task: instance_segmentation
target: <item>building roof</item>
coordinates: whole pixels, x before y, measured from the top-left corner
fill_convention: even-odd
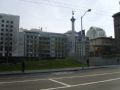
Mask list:
[[[109,40],[107,39],[112,40],[116,40],[114,38],[108,37],[97,37],[99,38],[91,39],[91,41],[94,40],[102,39],[106,39]]]
[[[111,17],[115,17],[120,16],[120,12],[116,13]]]
[[[0,15],[12,16],[19,17],[21,16],[15,15],[10,14],[0,13]]]

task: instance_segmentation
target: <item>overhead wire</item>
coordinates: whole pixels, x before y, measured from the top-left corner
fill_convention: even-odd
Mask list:
[[[34,4],[42,4],[42,5],[51,6],[52,7],[66,8],[66,9],[70,9],[71,11],[74,10],[78,12],[80,12],[80,9],[79,8],[77,8],[78,6],[77,5],[69,4],[64,2],[60,2],[60,1],[53,1],[53,0],[39,0],[39,1],[32,1],[32,0],[19,0],[24,2],[34,3]],[[112,17],[111,13],[109,11],[101,10],[101,9],[94,9],[92,8],[92,13],[94,13],[94,14],[99,14],[100,15],[100,14],[105,16],[106,15],[106,16]],[[81,7],[81,9],[88,9],[88,7],[81,7],[80,5],[79,7]],[[79,16],[77,17],[78,18]],[[72,6],[74,6],[72,7]],[[75,7],[77,7],[75,8]]]

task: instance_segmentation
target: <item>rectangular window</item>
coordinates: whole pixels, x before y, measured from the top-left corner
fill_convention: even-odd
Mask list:
[[[13,28],[13,25],[9,26],[12,28]]]
[[[13,36],[13,34],[10,34],[10,36]]]
[[[9,23],[8,19],[6,22],[7,23]]]
[[[8,29],[5,30],[8,31]]]
[[[4,23],[4,20],[2,20],[2,23]]]
[[[13,24],[13,21],[11,21],[11,24]]]
[[[4,24],[2,24],[1,27],[4,27]]]
[[[3,37],[1,37],[1,40],[3,40]]]
[[[8,25],[5,26],[8,27]]]
[[[0,49],[1,52],[3,50],[3,46],[1,46]]]
[[[14,31],[12,30],[11,28],[10,32]]]
[[[0,44],[3,44],[3,42],[0,42]]]
[[[4,31],[4,29],[1,29],[1,31]]]
[[[3,33],[0,34],[3,35]]]

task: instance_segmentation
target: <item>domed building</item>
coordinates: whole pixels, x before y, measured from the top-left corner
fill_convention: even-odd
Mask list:
[[[89,37],[89,39],[94,39],[100,37],[106,37],[106,33],[102,28],[96,27],[90,27],[90,28],[87,32],[87,37]]]

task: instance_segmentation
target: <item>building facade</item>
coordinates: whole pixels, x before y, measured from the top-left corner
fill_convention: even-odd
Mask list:
[[[29,30],[31,31],[26,30],[22,30],[24,31],[20,32],[19,37],[19,48],[20,48],[19,52],[19,56],[32,57],[48,58],[64,58],[66,55],[66,36],[64,34],[52,33],[39,31],[31,30],[33,31]],[[22,48],[24,49],[21,49]]]
[[[118,52],[115,52],[120,54],[120,12],[117,13],[113,15],[114,23],[114,29],[115,39],[116,51]]]
[[[83,30],[79,32],[74,32],[75,34],[75,55],[79,57],[84,57],[89,55],[89,38],[85,36],[85,31]],[[70,54],[72,47],[72,38],[71,40],[72,36],[72,31],[69,31],[64,34],[67,35],[67,49],[68,55],[71,55],[71,52]]]
[[[4,14],[0,13],[0,56],[17,56],[18,52],[17,54],[18,48],[17,49],[18,44],[18,39],[19,25],[19,16],[14,15]]]
[[[110,55],[112,54],[113,55],[115,51],[115,47],[114,44],[115,40],[113,38],[105,37],[102,37],[98,38],[90,40],[90,56],[93,56],[91,57],[96,56]]]
[[[106,37],[106,33],[105,32],[102,28],[96,27],[90,27],[90,28],[87,32],[87,37],[89,37],[89,39],[93,39],[101,37]]]

